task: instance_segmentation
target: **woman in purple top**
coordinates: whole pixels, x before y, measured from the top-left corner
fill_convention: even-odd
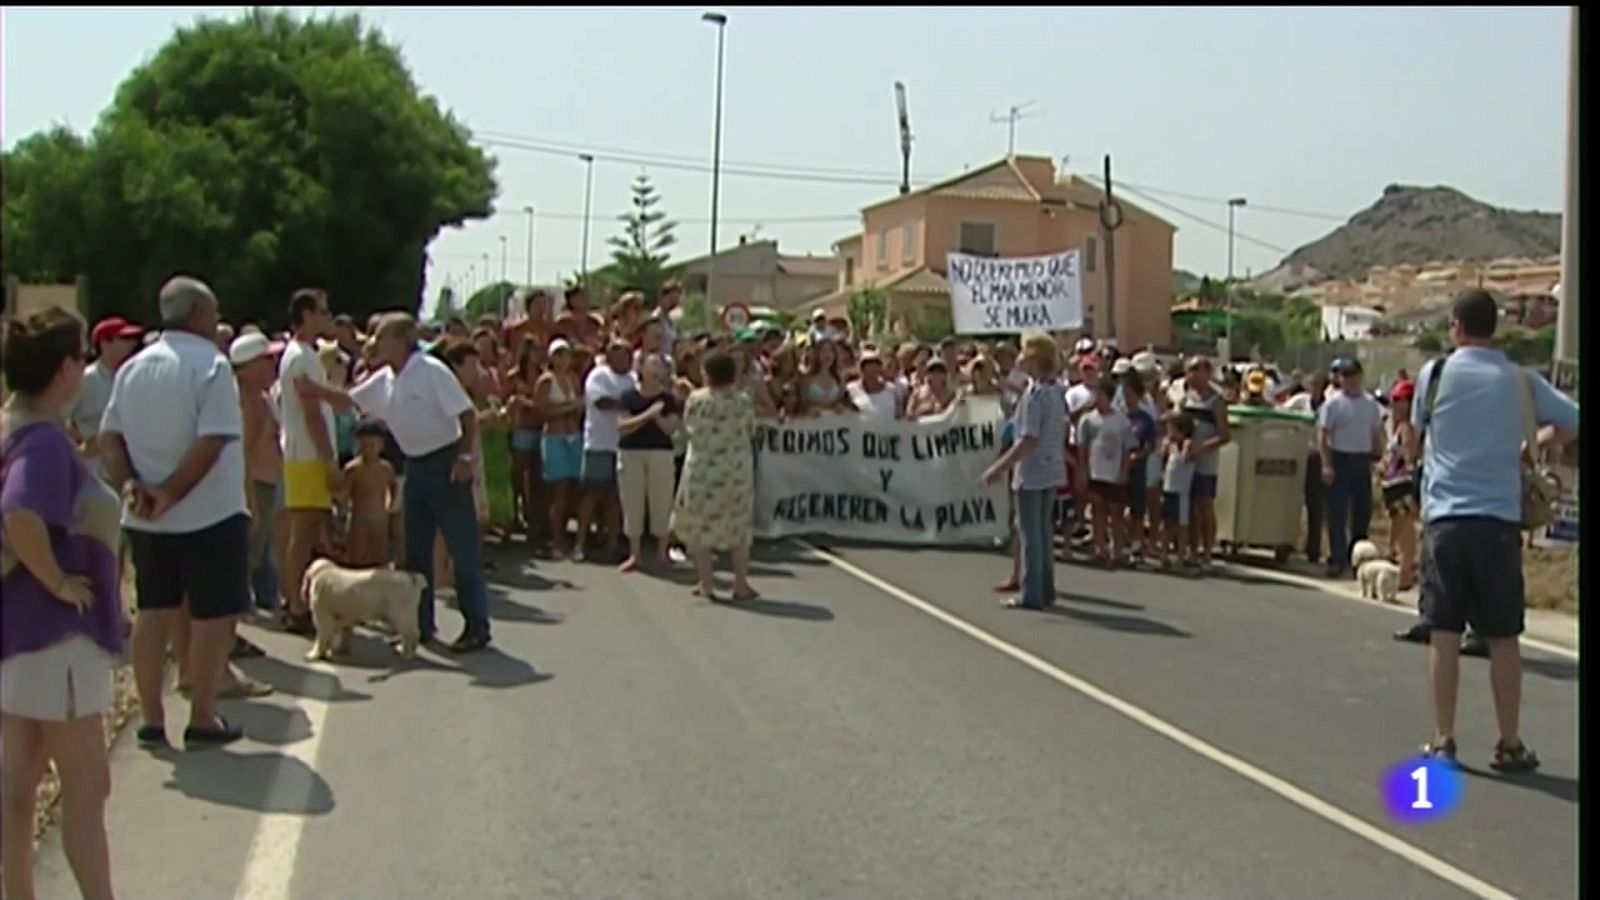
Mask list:
[[[111,706],[113,662],[121,650],[121,608],[117,559],[119,498],[84,466],[63,423],[84,374],[84,336],[82,322],[64,311],[52,310],[7,323],[0,345],[5,381],[16,393],[6,405],[0,425],[0,627],[0,763],[6,795],[0,820],[0,859],[6,896],[32,897],[33,844],[36,789],[48,761],[53,761],[62,782],[64,850],[84,899],[110,900],[112,893],[105,811],[110,781],[102,718]]]

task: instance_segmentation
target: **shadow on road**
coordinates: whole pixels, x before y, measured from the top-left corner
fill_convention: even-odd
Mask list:
[[[268,656],[235,661],[237,668],[249,677],[271,685],[276,693],[318,700],[329,703],[370,700],[373,696],[345,688],[338,676],[296,665]]]
[[[1579,780],[1540,772],[1529,772],[1503,775],[1495,772],[1462,765],[1462,769],[1470,775],[1498,784],[1520,789],[1536,791],[1572,805],[1577,805],[1579,801]]]
[[[1068,607],[1057,604],[1041,611],[1046,614],[1097,626],[1116,632],[1165,637],[1192,638],[1191,634],[1160,621],[1139,616],[1096,612]],[[1100,598],[1086,598],[1076,595],[1062,593],[1058,596],[1071,601],[1116,606],[1115,601],[1106,601]]]
[[[331,788],[321,776],[300,760],[275,752],[235,753],[220,749],[206,752],[165,751],[160,755],[174,764],[173,776],[162,786],[180,792],[191,799],[260,812],[296,815],[326,815],[336,806]]]
[[[490,585],[488,592],[488,605],[491,621],[516,622],[543,625],[557,625],[563,622],[565,618],[550,613],[536,606],[512,600],[509,594],[495,585]]]
[[[561,590],[579,590],[578,586],[564,579],[547,578],[536,572],[507,565],[488,579],[491,589],[495,587],[505,587],[520,590],[538,591]]]
[[[1094,605],[1127,611],[1144,611],[1145,607],[1141,605],[1063,591],[1057,591],[1057,599],[1075,603]]]
[[[720,607],[774,617],[817,622],[834,620],[833,612],[825,607],[803,603],[757,598],[749,600],[716,604]]]
[[[1532,655],[1524,651],[1522,665],[1525,672],[1539,675],[1552,680],[1571,682],[1579,681],[1579,664],[1576,662]]]
[[[286,746],[308,739],[313,735],[309,719],[304,711],[298,707],[286,707],[266,702],[227,702],[226,719],[242,727],[246,735],[253,741],[276,746]]]

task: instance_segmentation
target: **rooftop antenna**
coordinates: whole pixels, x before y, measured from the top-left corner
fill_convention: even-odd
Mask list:
[[[1023,104],[1010,106],[1006,114],[992,113],[990,119],[992,123],[1006,123],[1008,127],[1008,157],[1015,155],[1016,124],[1023,119],[1034,118],[1042,114],[1042,112],[1030,112],[1029,108],[1036,102],[1031,100]]]
[[[906,88],[903,82],[896,81],[894,85],[897,109],[902,161],[902,177],[899,194],[904,195],[910,192],[909,164],[911,147],[913,136],[911,132]]]

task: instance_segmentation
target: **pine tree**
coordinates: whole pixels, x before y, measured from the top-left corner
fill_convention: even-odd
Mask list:
[[[619,290],[636,290],[642,292],[649,303],[654,303],[660,287],[667,279],[665,270],[669,256],[668,249],[676,243],[675,229],[678,223],[668,219],[665,212],[657,208],[660,200],[648,176],[642,171],[633,182],[631,208],[617,218],[624,226],[623,233],[607,240],[613,249],[612,256],[611,276]]]

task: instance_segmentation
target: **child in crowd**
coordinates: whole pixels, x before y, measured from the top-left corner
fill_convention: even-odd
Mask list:
[[[1194,563],[1189,538],[1189,496],[1195,468],[1192,458],[1195,426],[1192,418],[1187,412],[1173,411],[1164,416],[1165,438],[1162,450],[1164,465],[1161,506],[1164,536],[1158,559],[1161,568],[1166,568],[1174,555],[1178,563],[1186,568]]]
[[[385,447],[385,431],[376,421],[358,423],[355,432],[360,454],[345,467],[350,506],[346,535],[344,564],[353,568],[372,568],[384,566],[390,559],[388,543],[391,513],[398,498],[398,483],[393,467],[382,457]]]
[[[1080,459],[1079,470],[1080,483],[1087,476],[1087,490],[1082,492],[1091,513],[1094,561],[1100,565],[1113,566],[1126,560],[1128,548],[1126,484],[1138,444],[1133,426],[1126,415],[1112,407],[1117,388],[1114,380],[1107,378],[1094,384],[1093,407],[1082,415],[1076,427],[1076,442]]]

